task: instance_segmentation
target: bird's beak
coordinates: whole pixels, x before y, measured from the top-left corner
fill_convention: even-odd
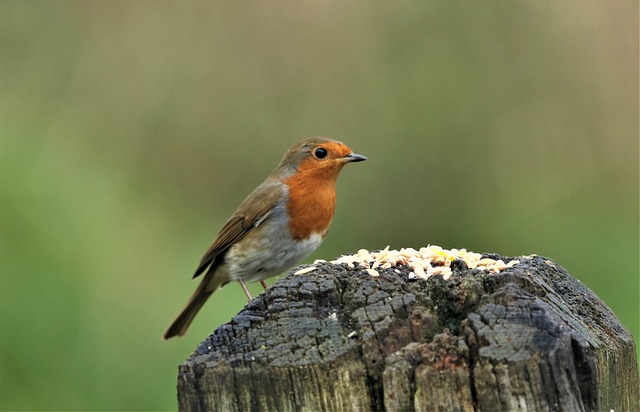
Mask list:
[[[345,162],[357,162],[364,161],[368,159],[367,157],[359,154],[351,153],[350,153],[343,158]]]

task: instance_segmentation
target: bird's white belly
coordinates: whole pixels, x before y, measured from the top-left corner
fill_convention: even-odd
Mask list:
[[[287,225],[283,226],[283,233],[279,233],[275,236],[247,236],[240,242],[232,246],[225,256],[225,267],[230,280],[244,279],[244,281],[255,282],[277,275],[290,268],[315,251],[322,242],[323,238],[322,234],[314,234],[305,240],[295,241],[290,239]],[[255,229],[273,230],[273,227],[260,227]]]

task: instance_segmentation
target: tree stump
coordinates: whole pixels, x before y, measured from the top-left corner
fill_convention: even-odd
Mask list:
[[[640,411],[638,373],[634,340],[607,306],[595,294],[551,260],[536,256],[519,258],[520,263],[497,274],[458,266],[449,280],[437,275],[425,280],[419,279],[404,266],[380,270],[377,277],[358,267],[321,263],[310,273],[294,275],[295,270],[250,302],[240,313],[209,336],[179,368],[178,387],[179,408],[183,411],[393,411],[402,410],[457,411]]]

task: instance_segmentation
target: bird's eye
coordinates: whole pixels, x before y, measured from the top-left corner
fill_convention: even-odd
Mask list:
[[[326,149],[322,148],[316,148],[314,152],[315,156],[319,159],[322,159],[326,157],[328,153]]]

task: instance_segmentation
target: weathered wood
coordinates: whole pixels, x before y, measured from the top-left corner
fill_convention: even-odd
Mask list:
[[[426,281],[410,276],[407,268],[379,270],[380,277],[373,277],[361,269],[322,263],[311,273],[287,276],[262,293],[228,323],[217,328],[180,367],[178,383],[179,409],[185,411],[307,410],[312,411],[426,410],[441,411],[553,411],[640,410],[638,369],[633,339],[601,299],[551,260],[535,256],[497,274],[459,268],[449,281],[435,275]]]

